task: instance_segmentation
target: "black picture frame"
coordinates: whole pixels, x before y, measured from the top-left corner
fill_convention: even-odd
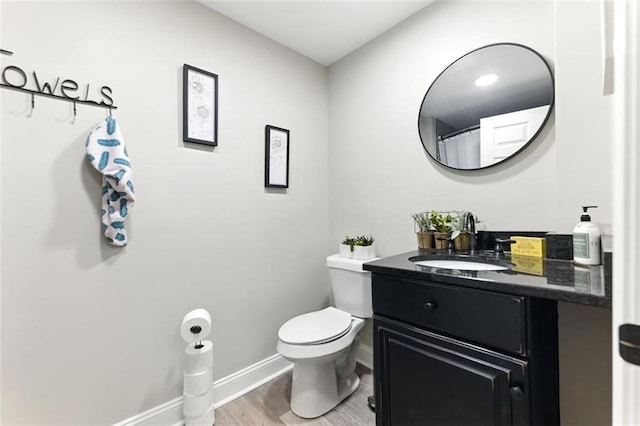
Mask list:
[[[188,142],[213,146],[217,146],[218,142],[218,75],[184,63],[183,68],[183,141]]]
[[[289,163],[290,141],[290,131],[286,129],[270,125],[265,125],[265,187],[280,188],[289,188]]]

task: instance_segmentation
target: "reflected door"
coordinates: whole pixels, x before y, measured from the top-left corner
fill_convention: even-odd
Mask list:
[[[509,157],[524,147],[527,143],[541,127],[542,124],[545,119],[550,105],[538,107],[480,119],[480,157],[481,167],[489,166]]]

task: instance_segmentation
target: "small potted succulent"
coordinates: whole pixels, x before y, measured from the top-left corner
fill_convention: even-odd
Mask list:
[[[375,254],[374,239],[372,235],[367,236],[358,236],[354,238],[347,235],[340,245],[339,255],[343,257],[364,260],[369,260],[375,258]]]
[[[354,247],[353,256],[354,259],[365,260],[369,260],[375,258],[375,254],[374,239],[372,235],[367,236],[360,236],[355,239],[355,243]]]
[[[344,240],[341,243],[339,247],[339,255],[343,257],[349,258],[353,258],[353,254],[356,240],[357,239],[346,236]]]
[[[446,249],[448,244],[448,240],[452,229],[452,225],[454,221],[453,215],[452,217],[450,213],[445,214],[437,212],[434,210],[430,212],[431,227],[435,230],[434,235],[434,244],[436,249]]]
[[[414,220],[414,229],[416,233],[418,242],[418,249],[430,249],[434,247],[433,243],[434,241],[434,232],[431,228],[431,221],[429,213],[425,211],[413,214],[412,217]]]
[[[453,215],[455,216],[453,220],[451,225],[452,229],[451,238],[454,242],[454,247],[456,251],[468,251],[469,249],[470,235],[469,231],[465,228],[464,224],[465,212],[457,212]]]

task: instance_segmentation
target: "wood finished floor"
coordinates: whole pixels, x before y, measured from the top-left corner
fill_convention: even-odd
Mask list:
[[[308,420],[300,418],[291,412],[289,406],[291,387],[291,372],[269,382],[237,399],[226,404],[215,411],[215,426],[257,426],[278,425],[295,426],[299,425],[312,426],[366,426],[375,424],[375,415],[369,408],[367,404],[367,397],[373,394],[373,376],[371,370],[357,363],[356,373],[360,378],[361,382],[358,390],[335,408],[320,418]]]

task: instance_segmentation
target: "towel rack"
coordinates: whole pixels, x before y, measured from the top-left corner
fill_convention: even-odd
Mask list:
[[[35,106],[35,101],[34,99],[35,95],[49,97],[74,103],[74,117],[76,114],[76,104],[79,103],[96,107],[107,108],[111,110],[119,108],[114,105],[109,105],[93,101],[76,99],[44,92],[28,89],[21,87],[3,83],[0,83],[0,87],[6,88],[12,90],[25,92],[31,94],[31,104],[33,109]],[[0,48],[0,54],[11,56],[14,52]],[[20,70],[23,75],[24,77],[24,72]]]
[[[36,107],[35,106],[34,95],[44,96],[74,103],[74,116],[76,112],[75,109],[75,104],[79,103],[96,107],[106,108],[115,110],[119,108],[114,105],[109,105],[92,101],[76,99],[34,90],[28,89],[22,87],[12,86],[4,83],[0,83],[0,87],[6,88],[12,90],[25,92],[31,94],[32,98],[32,108]]]

